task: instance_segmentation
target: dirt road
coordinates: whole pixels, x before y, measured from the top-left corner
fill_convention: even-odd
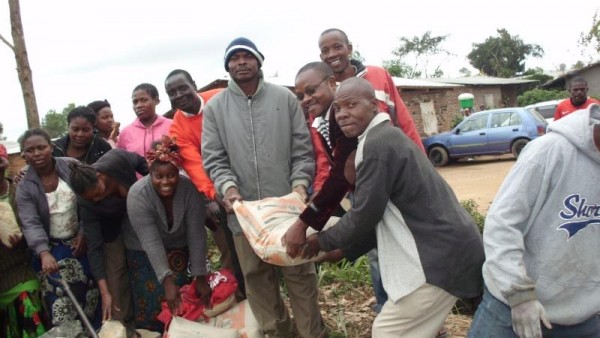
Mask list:
[[[478,203],[480,212],[486,213],[499,187],[507,174],[515,162],[513,155],[503,155],[501,156],[487,156],[477,157],[471,161],[462,160],[456,163],[439,168],[438,171],[453,189],[459,200],[473,199]]]

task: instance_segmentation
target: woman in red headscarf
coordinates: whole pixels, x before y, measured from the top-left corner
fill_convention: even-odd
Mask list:
[[[161,310],[161,301],[166,300],[170,310],[175,316],[179,313],[181,302],[179,287],[189,282],[188,264],[192,276],[196,276],[197,282],[196,294],[208,304],[210,299],[211,291],[206,279],[207,270],[206,263],[206,232],[204,227],[205,215],[204,208],[197,208],[204,203],[203,198],[194,185],[188,178],[179,175],[180,161],[178,149],[174,141],[167,136],[163,136],[162,140],[154,144],[146,154],[150,174],[141,179],[131,187],[127,199],[127,208],[132,227],[139,240],[141,250],[127,250],[127,258],[130,269],[136,327],[158,331],[162,331],[164,325],[156,319]]]

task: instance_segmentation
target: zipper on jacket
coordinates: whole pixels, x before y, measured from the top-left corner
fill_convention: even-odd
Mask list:
[[[252,107],[251,109],[252,97],[248,95],[247,100],[247,105],[250,116],[251,133],[254,157],[254,161],[256,173],[256,179],[258,196],[258,200],[262,200],[261,194],[260,181],[260,177],[258,165],[257,149],[256,144],[255,138],[255,134],[253,122]]]

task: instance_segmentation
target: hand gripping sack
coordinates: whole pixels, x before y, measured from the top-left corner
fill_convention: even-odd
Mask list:
[[[311,259],[304,259],[300,257],[292,258],[286,253],[286,247],[281,244],[281,239],[286,232],[297,219],[306,206],[298,193],[293,192],[282,197],[267,198],[256,201],[236,201],[233,206],[237,218],[243,231],[255,253],[264,261],[270,264],[282,266],[292,266],[301,264],[318,259],[324,253],[320,253]],[[332,216],[323,229],[328,228],[335,224],[339,218]],[[310,227],[307,231],[307,237],[317,232]]]

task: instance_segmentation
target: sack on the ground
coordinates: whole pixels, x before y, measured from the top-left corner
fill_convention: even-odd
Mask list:
[[[282,197],[272,198],[267,198],[256,201],[236,201],[233,206],[237,218],[243,231],[255,253],[264,261],[271,264],[282,266],[292,266],[302,264],[311,261],[317,260],[323,253],[311,259],[305,259],[300,257],[292,258],[286,253],[286,247],[281,244],[281,240],[287,231],[306,207],[299,194],[296,191]],[[328,228],[335,224],[339,218],[332,216],[323,229]],[[310,227],[307,231],[307,236],[317,232]]]
[[[80,321],[76,320],[72,320],[70,321],[66,321],[59,325],[54,327],[39,337],[41,338],[76,338],[83,334],[83,329]]]
[[[208,275],[208,282],[212,290],[210,305],[211,309],[206,309],[204,302],[196,293],[196,288],[197,280],[195,279],[189,284],[184,285],[180,288],[181,300],[181,311],[180,316],[188,320],[197,321],[207,317],[213,317],[229,309],[235,302],[235,293],[238,283],[232,272],[228,268],[223,268]],[[167,326],[173,317],[166,301],[163,301],[161,311],[156,318]]]
[[[16,235],[20,238],[22,237],[22,233],[17,223],[15,215],[11,206],[8,202],[0,202],[0,240],[4,246],[10,249],[12,246],[9,241],[9,237],[12,235]]]
[[[192,321],[179,317],[173,317],[172,321],[171,321],[167,332],[165,333],[164,338],[241,338],[236,329],[222,328],[213,326],[206,324]]]
[[[237,280],[231,270],[226,268],[223,268],[218,271],[211,273],[208,277],[208,281],[211,288],[213,290],[210,302],[211,308],[204,311],[204,315],[209,318],[217,316],[230,308],[236,303],[235,292],[237,290],[238,284]]]
[[[136,331],[140,336],[140,338],[161,338],[162,336],[159,332],[151,331],[144,329],[137,329]]]
[[[207,324],[222,328],[236,329],[241,338],[263,338],[264,336],[247,300],[245,300],[237,304],[227,311],[207,321]]]
[[[124,325],[120,322],[116,320],[108,320],[103,323],[99,332],[98,333],[99,338],[127,338],[127,331]]]

